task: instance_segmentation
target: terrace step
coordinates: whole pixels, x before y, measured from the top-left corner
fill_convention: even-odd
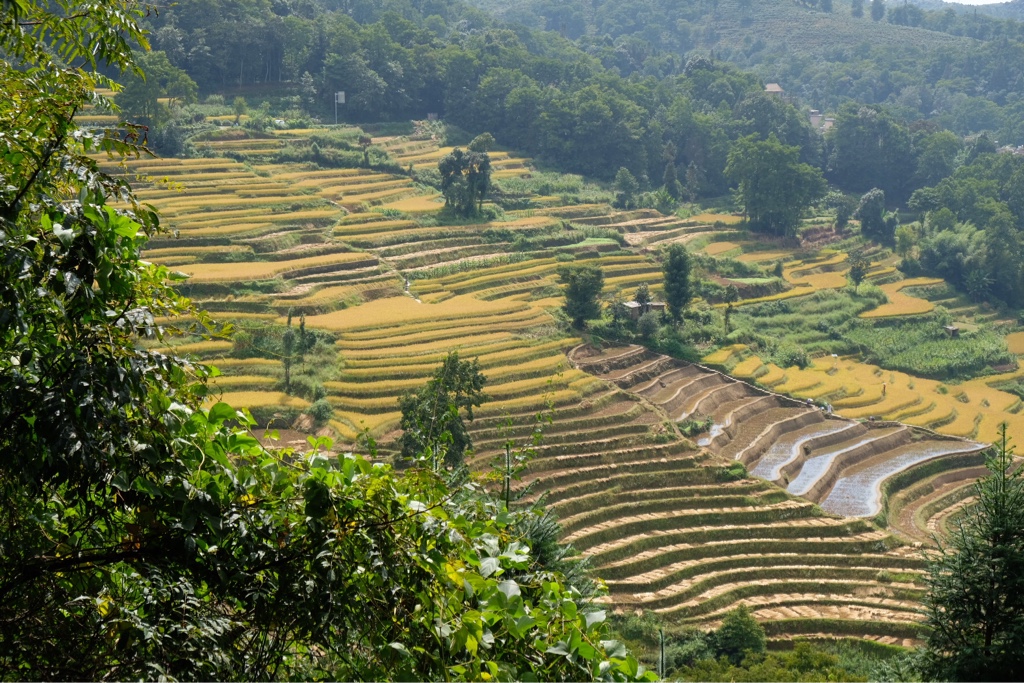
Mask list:
[[[773,396],[755,395],[746,396],[720,405],[712,414],[713,423],[709,433],[698,441],[698,445],[709,448],[714,452],[720,452],[724,445],[735,438],[739,429],[745,421],[764,411],[779,406],[778,400]]]
[[[650,376],[657,376],[664,367],[672,361],[663,356],[655,356],[651,357],[645,353],[641,363],[616,368],[598,376],[604,379],[611,381],[621,388],[627,388],[638,381],[646,380]]]
[[[931,540],[927,527],[927,521],[936,509],[942,509],[948,506],[949,502],[955,502],[973,493],[973,482],[989,473],[987,468],[981,465],[970,467],[961,467],[947,471],[919,480],[906,489],[889,498],[889,523],[909,537],[927,541]]]
[[[665,388],[670,384],[686,378],[691,378],[703,374],[696,366],[690,365],[685,365],[668,371],[660,375],[650,378],[647,382],[634,385],[628,390],[632,393],[649,398],[657,394],[660,390]]]
[[[717,387],[694,404],[692,413],[714,417],[718,409],[725,404],[729,404],[737,400],[752,398],[755,390],[741,382],[729,382]]]
[[[769,551],[733,555],[717,558],[701,558],[677,562],[619,580],[608,580],[607,584],[612,592],[633,592],[638,599],[659,597],[675,594],[691,585],[697,584],[705,578],[726,571],[746,571],[784,566],[800,565],[809,568],[850,568],[882,570],[898,573],[922,573],[925,569],[923,561],[912,562],[902,565],[892,556],[877,554],[821,554],[801,552],[779,553]],[[667,594],[660,592],[672,588]]]
[[[390,273],[383,273],[377,265],[351,269],[339,269],[335,271],[294,277],[290,277],[285,273],[285,279],[301,284],[349,283],[358,281],[363,282],[374,281],[380,279],[393,279],[394,275]]]
[[[855,434],[862,434],[868,430],[860,424],[837,420],[827,420],[823,422],[817,422],[789,432],[777,439],[761,457],[756,460],[750,470],[751,474],[774,482],[780,479],[782,468],[797,459],[804,449],[815,450],[846,440]]]
[[[921,441],[903,446],[874,456],[842,472],[829,493],[821,502],[822,508],[835,514],[864,517],[874,516],[881,510],[881,486],[884,481],[911,467],[939,457],[976,452],[983,449],[982,445],[953,441]],[[871,492],[874,496],[864,496],[865,491]]]
[[[795,543],[848,541],[857,534],[872,533],[878,534],[877,542],[880,547],[885,545],[888,535],[863,521],[804,515],[787,519],[743,524],[729,524],[665,530],[653,529],[626,536],[590,547],[586,553],[602,573],[606,566],[618,562],[629,562],[644,556],[645,551],[661,554],[672,548],[681,546],[709,548],[716,544],[729,543],[737,544],[751,543],[753,548],[762,543],[786,542]]]
[[[761,594],[784,592],[819,590],[827,589],[829,595],[860,595],[865,593],[898,590],[907,593],[918,588],[914,584],[906,583],[878,584],[875,578],[877,570],[870,568],[858,570],[842,570],[838,568],[830,568],[828,573],[839,577],[824,576],[812,578],[808,576],[808,567],[797,565],[766,570],[758,577],[739,571],[732,576],[726,574],[716,577],[717,581],[706,581],[710,586],[705,590],[697,592],[702,586],[681,595],[694,595],[681,600],[675,595],[660,596],[640,603],[646,608],[661,614],[671,614],[678,618],[701,616],[723,605],[731,604],[755,591]],[[920,595],[924,595],[924,589],[918,589]],[[735,581],[728,581],[735,576]]]
[[[926,522],[926,530],[929,534],[936,535],[943,533],[944,529],[944,523],[953,516],[972,504],[976,501],[976,496],[971,495],[964,498],[933,514]]]
[[[803,454],[794,461],[782,468],[783,479],[789,481],[787,489],[790,493],[821,501],[830,492],[841,471],[867,459],[878,453],[883,453],[906,443],[910,440],[910,432],[908,428],[901,426],[870,430],[861,437],[839,443],[810,454]]]
[[[684,496],[692,500],[725,495],[749,495],[764,491],[765,483],[750,479],[709,484],[705,483],[697,484],[677,485],[673,482],[652,482],[654,488],[627,479],[608,488],[592,493],[582,494],[574,498],[551,504],[549,507],[557,511],[563,520],[575,515],[592,510],[606,504],[615,504],[621,499],[627,498],[631,501],[655,500],[668,496]]]
[[[655,499],[639,500],[630,500],[628,496],[619,496],[616,503],[610,502],[595,509],[581,511],[574,515],[561,518],[564,533],[571,535],[580,530],[594,528],[611,517],[618,519],[625,519],[620,513],[628,513],[632,516],[662,512],[667,508],[678,513],[684,510],[720,510],[753,507],[778,501],[781,491],[750,492],[750,495],[724,495],[719,488],[718,494],[705,497],[694,497],[692,492],[683,488],[678,489],[663,489],[659,491],[661,495]]]
[[[728,381],[720,375],[708,372],[695,377],[690,380],[667,387],[665,392],[652,398],[652,402],[660,406],[673,419],[680,422],[690,417],[697,402],[717,389],[726,385]]]
[[[775,504],[760,506],[737,506],[722,508],[656,512],[627,516],[603,522],[567,535],[563,542],[572,543],[582,550],[603,543],[600,539],[609,536],[621,539],[624,535],[641,530],[676,531],[689,528],[696,528],[729,526],[734,524],[755,523],[760,520],[780,521],[810,514],[813,506],[808,501],[787,500]]]
[[[813,409],[778,406],[759,412],[738,425],[735,431],[735,436],[719,448],[718,453],[722,458],[738,460],[746,466],[755,461],[779,436],[788,432],[800,429],[810,424],[819,423],[825,419],[821,412]]]
[[[692,394],[685,400],[674,414],[678,414],[677,421],[681,421],[699,416],[710,415],[711,411],[721,403],[730,398],[734,397],[737,388],[741,394],[747,388],[743,385],[721,377],[719,381],[708,382],[709,385]],[[709,409],[705,410],[706,405]]]
[[[743,556],[780,555],[828,555],[834,557],[837,564],[856,562],[860,556],[874,554],[884,551],[889,538],[882,530],[874,529],[857,533],[835,534],[823,537],[786,538],[774,538],[763,534],[756,538],[737,537],[698,543],[679,543],[657,547],[629,555],[623,559],[603,565],[599,572],[608,581],[635,581],[638,576],[658,571],[661,576],[667,575],[667,568],[677,564],[710,562]],[[808,533],[813,533],[813,528],[808,528]]]

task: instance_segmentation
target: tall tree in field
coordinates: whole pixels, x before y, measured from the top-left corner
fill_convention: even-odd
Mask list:
[[[641,283],[638,287],[634,295],[634,302],[641,306],[641,314],[650,311],[650,304],[652,300],[648,284],[646,283]]]
[[[772,133],[765,141],[753,135],[739,139],[730,151],[725,172],[728,178],[739,186],[739,195],[743,203],[751,227],[756,230],[782,236],[793,234],[802,212],[824,193],[826,186],[823,176],[818,169],[799,161],[800,148],[783,145]]]
[[[666,306],[671,317],[677,324],[682,318],[682,314],[688,306],[693,295],[693,289],[691,280],[692,266],[690,254],[682,244],[675,243],[669,246],[663,266],[664,286],[666,301]]]
[[[887,237],[895,237],[886,235],[885,206],[885,193],[878,188],[874,188],[862,197],[854,216],[861,222],[861,229],[862,235],[888,244]]]
[[[859,291],[859,287],[867,275],[871,263],[861,255],[856,255],[850,258],[850,268],[848,273],[848,277],[855,287],[855,292]]]
[[[931,630],[925,652],[924,680],[977,681],[1024,681],[1024,469],[1015,466],[1012,447],[1004,424],[987,465],[991,474],[975,484],[976,501],[956,521],[948,539],[940,543],[937,557],[930,563],[925,604],[928,625]]]
[[[683,191],[682,186],[678,179],[677,173],[674,161],[670,159],[666,164],[663,175],[663,185],[666,191],[673,199],[680,200]]]
[[[564,293],[565,301],[563,309],[575,327],[582,328],[588,320],[599,318],[601,311],[599,299],[603,289],[603,273],[598,266],[590,264],[574,264],[562,267],[558,271],[559,280],[565,287]]]
[[[635,207],[636,196],[640,189],[639,183],[631,172],[626,167],[620,167],[615,177],[614,187],[616,191],[616,198],[614,203],[617,208],[627,209]]]
[[[490,188],[491,174],[490,156],[484,152],[464,151],[457,146],[452,152],[444,156],[437,164],[441,177],[441,190],[446,202],[446,207],[462,217],[477,215],[482,208],[483,201]]]
[[[451,351],[422,390],[405,394],[398,403],[402,413],[401,427],[404,431],[401,440],[403,456],[410,459],[423,456],[426,450],[435,467],[443,465],[452,470],[462,465],[466,451],[472,448],[472,441],[465,424],[466,420],[473,421],[473,408],[481,406],[484,397],[482,392],[486,379],[480,371],[478,360],[461,361],[457,351]]]
[[[872,0],[871,5],[871,9],[870,11],[872,20],[879,21],[884,17],[886,11],[885,0]]]

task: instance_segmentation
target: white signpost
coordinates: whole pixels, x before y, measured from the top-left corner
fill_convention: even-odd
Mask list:
[[[336,126],[338,123],[338,104],[345,104],[345,91],[339,91],[335,93],[335,120]]]

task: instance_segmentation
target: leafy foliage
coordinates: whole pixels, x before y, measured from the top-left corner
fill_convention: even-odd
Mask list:
[[[140,55],[138,59],[139,66],[144,75],[134,75],[127,78],[122,91],[117,98],[117,104],[126,117],[133,122],[149,126],[160,125],[169,115],[169,109],[177,105],[195,102],[197,94],[197,85],[183,70],[171,65],[165,53],[157,51]],[[159,102],[162,97],[168,101],[166,105]]]
[[[899,370],[919,376],[939,379],[970,378],[994,366],[1012,362],[1012,355],[1007,351],[1005,339],[994,331],[982,330],[951,339],[945,334],[939,321],[930,318],[921,322],[898,322],[886,325],[859,325],[845,334],[846,338],[866,351],[866,359],[887,368]]]
[[[929,591],[926,599],[927,621],[932,630],[925,653],[923,674],[929,680],[1016,680],[1024,666],[1024,600],[1021,582],[1024,570],[1024,479],[1020,468],[1015,466],[1012,448],[1003,425],[1001,436],[987,464],[991,474],[975,484],[976,501],[957,519],[948,539],[940,545],[938,555],[930,564],[928,577]]]
[[[446,202],[446,207],[458,215],[466,217],[478,214],[481,210],[483,201],[490,187],[491,168],[489,155],[485,152],[471,151],[464,151],[457,147],[452,152],[444,156],[438,163],[438,168],[441,178],[441,190]]]
[[[434,467],[458,468],[462,465],[466,451],[472,448],[472,442],[463,418],[463,410],[467,419],[473,421],[473,407],[479,407],[484,400],[483,389],[486,379],[480,371],[478,360],[461,361],[457,351],[451,351],[422,390],[405,394],[398,403],[402,413],[401,426],[404,431],[401,440],[403,456],[410,459],[421,457],[430,459]]]
[[[671,317],[677,322],[682,319],[682,314],[689,305],[693,295],[691,279],[692,266],[690,254],[682,244],[673,244],[668,248],[663,265],[664,283],[664,288],[666,300],[666,307]]]

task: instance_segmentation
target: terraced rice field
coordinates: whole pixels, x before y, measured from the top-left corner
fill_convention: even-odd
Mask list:
[[[378,436],[384,454],[395,446],[398,395],[422,385],[450,349],[479,361],[489,379],[486,402],[471,427],[477,449],[471,465],[485,468],[509,437],[528,439],[536,413],[553,404],[556,414],[526,475],[563,521],[565,538],[593,559],[597,575],[608,582],[612,609],[650,609],[681,625],[715,625],[736,604],[749,604],[775,639],[802,634],[858,634],[884,642],[910,644],[922,636],[916,608],[921,595],[922,558],[871,519],[881,512],[909,536],[943,524],[943,513],[963,501],[951,486],[968,481],[976,446],[899,425],[867,425],[831,418],[797,401],[767,395],[729,378],[632,349],[565,356],[581,343],[556,327],[550,311],[561,304],[556,285],[561,247],[521,254],[512,247],[511,238],[598,227],[619,231],[636,250],[624,254],[615,243],[576,241],[568,247],[602,265],[609,295],[629,294],[643,281],[660,291],[660,267],[645,251],[723,232],[713,222],[735,223],[735,217],[670,218],[651,211],[614,212],[604,205],[552,206],[507,214],[507,220],[484,225],[435,225],[420,212],[441,206],[402,177],[351,169],[323,170],[295,164],[246,166],[227,158],[148,160],[132,165],[142,197],[165,211],[165,221],[180,237],[154,243],[148,256],[194,275],[184,290],[224,318],[282,324],[288,312],[305,313],[307,327],[332,333],[340,359],[334,378],[323,383],[335,414],[330,426],[342,441],[353,441],[364,428]],[[720,362],[787,392],[865,400],[838,410],[883,408],[924,426],[944,408],[912,414],[917,394],[896,389],[910,378],[893,377],[885,401],[871,400],[880,389],[876,376],[834,376],[816,365],[801,374],[761,364],[738,347],[722,350]],[[310,401],[281,393],[282,364],[277,359],[233,357],[231,342],[202,342],[176,348],[221,367],[215,386],[236,406],[306,409]],[[830,253],[787,264],[784,273],[796,296],[846,284],[844,254]],[[402,166],[431,167],[445,150],[427,138],[377,138]],[[712,416],[715,427],[695,442],[681,437],[676,423],[696,415]],[[496,154],[499,173],[529,174],[526,160]],[[739,458],[757,477],[730,474],[724,466]],[[990,387],[983,395],[994,411],[1011,409]],[[981,439],[990,433],[985,417],[963,433]],[[972,408],[983,400],[981,386],[963,387]],[[741,255],[776,260],[771,251]],[[273,139],[247,149],[272,149]],[[938,465],[956,461],[960,469],[943,469]],[[952,431],[963,410],[946,423]],[[221,152],[248,148],[222,145]]]
[[[927,300],[906,294],[903,290],[907,288],[943,284],[943,280],[935,278],[920,277],[882,285],[881,288],[890,302],[860,315],[865,318],[878,318],[896,316],[916,315],[931,312],[934,308],[934,304]]]
[[[743,345],[725,348],[704,360],[711,365],[728,369],[734,376],[753,381],[772,390],[799,398],[829,402],[840,415],[856,419],[898,420],[912,425],[933,429],[945,435],[970,438],[986,443],[994,443],[1000,423],[1007,422],[1011,435],[1024,435],[1024,415],[1020,414],[1021,400],[1014,395],[990,386],[1024,375],[1021,370],[975,379],[949,387],[938,381],[911,376],[905,373],[886,370],[854,358],[817,358],[805,369],[794,367],[783,369],[752,356]]]
[[[939,442],[959,451],[975,452],[979,445],[963,441],[918,441],[912,429],[898,426],[874,429],[851,421],[832,419],[800,402],[772,395],[717,373],[630,346],[598,352],[582,345],[570,354],[575,365],[616,387],[602,405],[605,420],[620,423],[618,438],[610,442],[607,429],[586,430],[594,442],[554,447],[539,458],[549,501],[562,518],[570,542],[590,556],[612,592],[607,601],[621,609],[650,609],[680,624],[711,625],[736,604],[748,604],[775,637],[834,632],[838,621],[855,622],[860,633],[886,642],[909,643],[921,636],[917,607],[921,592],[922,559],[868,519],[877,512],[870,486],[866,495],[852,496],[859,510],[843,499],[850,480],[886,479],[908,468],[906,452],[926,460],[939,458]],[[644,439],[634,414],[659,427],[699,416],[713,417],[715,427],[694,446],[672,433],[655,440],[651,429]],[[782,490],[816,459],[830,456],[832,466],[808,470],[805,498]],[[741,461],[764,479],[729,477],[716,463]],[[813,505],[833,498],[839,514],[824,513]],[[848,507],[860,517],[842,516]]]

